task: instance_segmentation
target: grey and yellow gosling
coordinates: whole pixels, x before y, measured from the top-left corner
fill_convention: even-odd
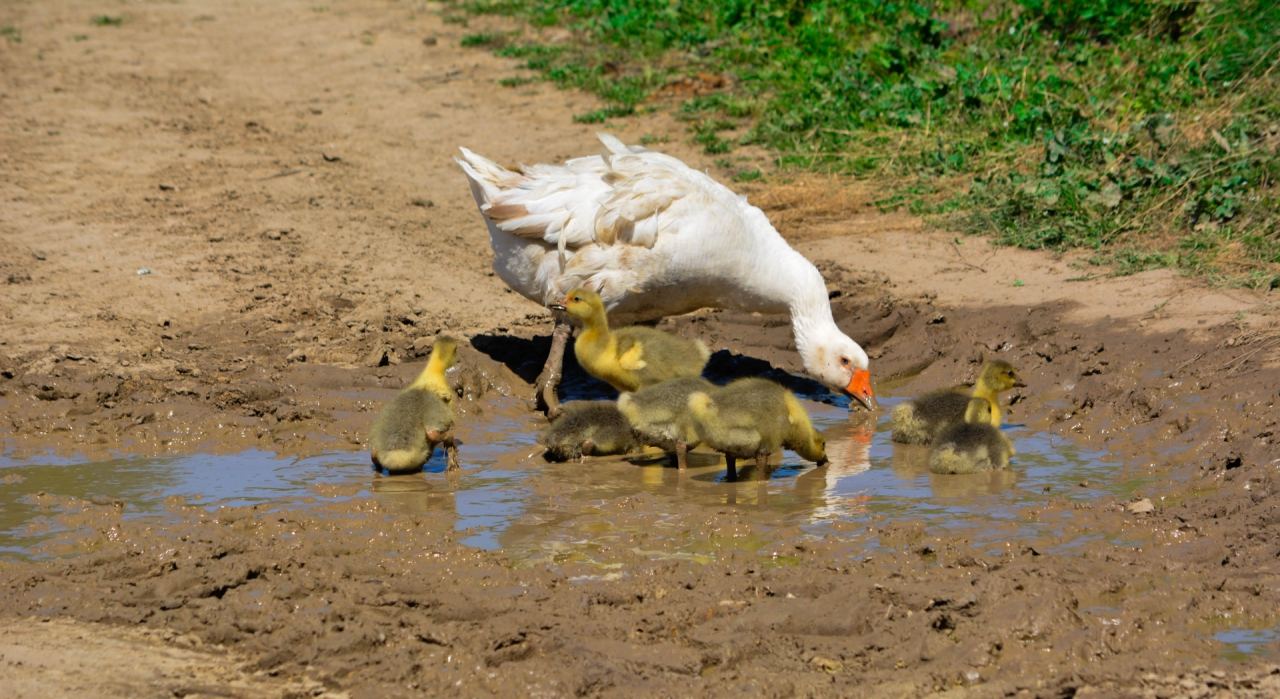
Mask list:
[[[689,397],[694,393],[712,391],[716,386],[699,376],[674,379],[631,393],[625,393],[618,399],[618,408],[631,424],[640,442],[645,445],[657,447],[674,454],[678,467],[684,470],[687,466],[687,452],[700,444],[702,440],[697,423],[688,405]]]
[[[820,464],[827,462],[824,437],[813,426],[809,416],[794,394],[775,382],[760,378],[743,378],[715,390],[693,394],[688,401],[690,409],[697,420],[702,436],[702,443],[724,454],[730,479],[736,477],[736,460],[755,457],[758,471],[763,480],[769,455],[785,447],[805,459]]]
[[[458,470],[457,443],[452,434],[454,393],[448,386],[444,373],[457,362],[457,342],[449,336],[440,336],[435,341],[426,366],[417,379],[386,404],[374,422],[371,434],[371,457],[374,465],[391,473],[417,472],[429,460],[437,444],[445,444],[448,471]]]
[[[587,289],[580,288],[571,291],[560,305],[551,306],[583,321],[583,327],[574,344],[575,355],[580,365],[591,375],[608,383],[620,392],[632,392],[676,378],[699,377],[710,356],[708,348],[700,341],[686,339],[643,326],[632,326],[610,330],[603,302],[599,295]]]
[[[540,442],[546,447],[545,457],[550,461],[565,461],[584,457],[623,454],[635,451],[641,446],[631,424],[613,401],[582,401],[563,405],[561,414],[543,435]]]
[[[997,426],[993,426],[989,400],[981,398],[971,398],[968,404],[964,422],[951,425],[939,434],[929,456],[928,463],[930,471],[937,474],[969,474],[1009,468],[1010,458],[1016,453],[1012,442]]]
[[[894,408],[890,416],[890,424],[892,428],[891,440],[899,443],[927,445],[932,443],[937,435],[947,427],[964,421],[970,398],[981,398],[988,402],[991,410],[991,424],[999,428],[1003,413],[998,402],[999,394],[1012,388],[1025,386],[1017,372],[1011,364],[1002,360],[993,360],[984,365],[970,395],[955,389],[943,389],[927,392]]]

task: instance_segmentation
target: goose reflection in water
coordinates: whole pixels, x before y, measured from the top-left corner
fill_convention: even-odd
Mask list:
[[[858,482],[857,476],[871,468],[871,448],[874,431],[874,424],[853,424],[824,431],[827,442],[826,450],[829,462],[797,477],[796,492],[807,491],[813,493],[805,499],[818,505],[809,517],[810,521],[817,521],[844,518],[865,511],[867,502],[872,498],[866,489],[856,489]]]

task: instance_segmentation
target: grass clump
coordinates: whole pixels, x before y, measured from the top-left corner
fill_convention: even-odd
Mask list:
[[[104,14],[92,16],[90,23],[96,26],[121,26],[127,19],[126,15],[112,16]]]
[[[902,206],[1011,245],[1058,250],[1084,247],[1119,273],[1170,265],[1235,283],[1280,287],[1280,220],[1276,184],[1280,171],[1280,4],[1265,0],[1162,1],[1142,0],[972,0],[968,2],[737,0],[456,0],[452,10],[472,14],[495,13],[524,18],[530,29],[498,50],[561,86],[586,89],[600,95],[608,106],[578,118],[594,122],[632,113],[647,104],[669,105],[690,123],[691,137],[710,153],[724,154],[747,142],[767,147],[780,167],[874,178],[886,188],[878,205],[888,211]],[[538,39],[550,25],[569,30],[573,40],[552,44]]]

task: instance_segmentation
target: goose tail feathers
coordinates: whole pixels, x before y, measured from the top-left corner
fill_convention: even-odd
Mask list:
[[[455,161],[461,167],[468,179],[477,202],[482,206],[491,202],[497,197],[501,190],[501,184],[510,178],[519,175],[500,166],[496,163],[463,147],[459,149],[463,157],[455,157]]]

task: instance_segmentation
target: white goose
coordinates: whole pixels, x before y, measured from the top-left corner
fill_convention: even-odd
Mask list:
[[[464,148],[458,162],[469,179],[474,197],[489,227],[495,271],[513,290],[546,307],[559,303],[573,288],[586,287],[600,294],[612,320],[646,321],[712,307],[767,313],[790,312],[796,344],[807,373],[833,390],[843,392],[870,409],[875,406],[866,352],[835,325],[825,284],[816,267],[787,244],[761,210],[712,179],[675,158],[597,134],[603,146],[600,155],[572,159],[562,166],[539,164],[513,172]],[[556,389],[570,329],[563,314],[557,314],[551,352],[539,382],[541,402],[550,410],[557,406]]]

